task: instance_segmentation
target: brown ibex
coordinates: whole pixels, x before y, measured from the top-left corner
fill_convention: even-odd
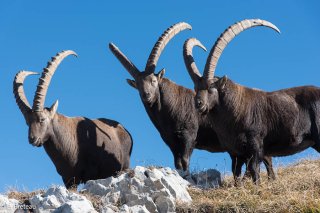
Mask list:
[[[54,73],[61,61],[69,55],[77,55],[72,51],[62,51],[50,60],[47,66],[44,70],[38,84],[33,103],[32,109],[25,95],[23,87],[24,80],[27,76],[37,74],[33,72],[23,71],[18,72],[14,79],[13,90],[17,103],[29,127],[29,134],[28,132],[29,143],[38,147],[43,146],[55,166],[57,171],[62,177],[64,183],[67,188],[75,187],[79,184],[88,180],[105,178],[113,175],[120,171],[129,167],[133,142],[130,134],[122,125],[115,121],[104,118],[93,120],[83,117],[77,117],[71,118],[57,113],[58,100],[49,108],[44,107],[45,98],[49,84]]]
[[[243,31],[252,27],[264,25],[268,26],[279,32],[278,28],[269,22],[257,19],[251,20],[244,20],[229,27],[217,40],[210,52],[206,64],[203,77],[196,71],[189,73],[194,82],[196,93],[195,104],[198,110],[203,114],[208,114],[219,139],[228,151],[239,158],[239,160],[248,161],[248,167],[254,182],[258,183],[259,179],[258,164],[264,156],[285,156],[297,153],[309,147],[312,147],[319,152],[320,148],[319,132],[320,126],[320,91],[319,87],[309,86],[296,87],[272,92],[266,92],[242,86],[233,82],[225,76],[221,78],[214,77],[215,70],[218,60],[227,44],[238,34]]]

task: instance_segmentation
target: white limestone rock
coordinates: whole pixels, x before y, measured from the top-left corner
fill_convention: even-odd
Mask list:
[[[0,195],[0,213],[14,213],[17,208],[18,208],[19,202],[18,200],[14,199],[10,199],[6,196],[4,195]]]
[[[83,189],[92,194],[102,196],[102,200],[103,206],[113,205],[116,203],[121,205],[119,209],[120,212],[131,211],[135,212],[136,211],[145,212],[146,209],[149,212],[175,212],[175,203],[178,202],[190,203],[192,201],[187,189],[189,182],[183,179],[178,173],[178,172],[169,168],[148,168],[137,166],[131,171],[124,173],[117,177],[112,177],[101,180],[92,180],[87,182]]]
[[[90,201],[85,198],[84,196],[68,191],[65,187],[61,186],[53,186],[46,191],[43,195],[38,194],[29,199],[31,205],[36,207],[35,212],[38,213],[47,213],[56,212],[54,213],[62,212],[83,213],[81,212],[91,213],[96,212],[93,207]]]
[[[119,212],[122,213],[150,213],[150,211],[148,211],[148,210],[144,205],[140,206],[142,205],[138,205],[130,207],[126,205],[124,205],[120,208]]]
[[[54,211],[54,213],[96,213],[96,212],[93,208],[92,203],[87,200],[72,200],[74,201],[69,201],[65,203]]]

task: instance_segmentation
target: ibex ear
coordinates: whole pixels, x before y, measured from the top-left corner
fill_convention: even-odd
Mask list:
[[[225,74],[219,81],[219,84],[220,88],[224,89],[222,88],[224,88],[226,83],[227,83],[228,78]]]
[[[164,68],[157,74],[158,80],[162,79],[165,73],[165,69]]]
[[[58,106],[58,100],[50,107],[49,111],[50,111],[51,118],[53,118],[56,113]]]
[[[136,82],[135,81],[130,79],[126,79],[127,83],[134,88],[137,89]]]

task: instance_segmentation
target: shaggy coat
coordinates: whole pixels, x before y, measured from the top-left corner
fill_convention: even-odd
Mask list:
[[[221,147],[218,141],[217,136],[208,122],[205,116],[201,116],[197,111],[193,103],[195,94],[192,90],[180,86],[163,77],[159,83],[157,99],[151,106],[143,102],[146,110],[151,120],[159,132],[163,140],[169,147],[175,157],[175,163],[177,168],[183,168],[184,170],[188,170],[189,163],[189,159],[194,148],[206,150],[212,152],[221,152],[225,151]],[[178,159],[182,158],[182,162]]]
[[[168,145],[174,156],[176,168],[188,171],[189,168],[190,158],[194,148],[205,150],[211,152],[225,152],[228,150],[220,143],[211,121],[207,115],[201,115],[198,111],[193,103],[195,98],[195,92],[191,90],[176,84],[168,79],[162,78],[159,83],[158,90],[157,99],[152,106],[143,102],[146,110],[151,120],[159,132],[164,142]],[[270,179],[275,179],[275,175],[272,166],[272,161],[271,157],[264,156],[262,160],[266,167]],[[232,160],[232,170],[238,169],[241,174],[241,166],[247,163],[247,161],[239,161],[234,154],[229,152],[229,154]]]
[[[229,154],[239,161],[238,165],[232,164],[233,172],[236,182],[241,172],[241,165],[247,161],[249,170],[255,182],[259,177],[259,162],[266,156],[272,156],[277,155],[271,151],[271,147],[280,141],[289,146],[295,144],[288,141],[292,140],[296,141],[296,133],[300,131],[296,131],[296,125],[302,125],[297,122],[291,123],[291,127],[288,126],[287,122],[295,121],[294,117],[298,115],[299,110],[295,103],[294,98],[284,92],[280,91],[272,93],[267,93],[254,89],[246,88],[235,84],[226,77],[220,78],[213,77],[220,57],[223,51],[230,41],[242,32],[253,27],[262,26],[270,28],[279,33],[281,31],[273,24],[265,20],[257,19],[245,19],[230,26],[220,35],[210,50],[202,77],[195,63],[192,53],[192,47],[197,46],[206,49],[196,38],[191,38],[186,41],[184,47],[184,57],[188,72],[194,84],[196,93],[195,100],[195,105],[198,111],[203,114],[210,114],[210,119],[223,148],[227,150]],[[299,150],[303,148],[298,145],[295,149]],[[291,138],[286,137],[286,133],[291,134]],[[284,154],[284,148],[279,153]],[[268,142],[264,143],[266,137]],[[293,151],[291,147],[287,149]]]
[[[319,152],[320,150],[320,139],[319,135],[320,123],[320,88],[311,86],[296,87],[272,92],[266,92],[248,88],[234,83],[230,79],[226,79],[224,83],[217,83],[218,98],[218,102],[211,108],[209,113],[215,130],[218,136],[219,140],[223,141],[224,148],[233,155],[241,157],[252,162],[252,172],[254,180],[258,180],[257,164],[265,155],[272,156],[285,156],[294,154],[302,151],[309,147],[312,147]]]

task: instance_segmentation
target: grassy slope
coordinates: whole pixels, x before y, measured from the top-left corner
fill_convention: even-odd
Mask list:
[[[232,177],[226,177],[221,188],[208,190],[201,190],[197,188],[190,188],[189,192],[193,200],[192,206],[178,205],[177,212],[265,212],[320,212],[320,159],[318,160],[304,160],[291,166],[283,167],[276,170],[277,180],[268,183],[268,181],[265,173],[262,173],[261,185],[256,186],[249,180],[244,181],[242,187],[234,187]],[[29,204],[25,201],[30,197],[37,193],[43,193],[44,189],[36,192],[19,192],[12,190],[7,193],[10,198],[18,199],[22,203]],[[93,202],[95,208],[99,211],[99,205],[101,205],[100,198],[96,196],[85,194],[84,195]]]
[[[202,190],[195,188],[190,188],[189,192],[193,200],[193,205],[188,207],[182,205],[178,207],[177,212],[320,212],[320,160],[304,160],[296,164],[290,166],[277,169],[277,180],[270,182],[268,182],[265,172],[262,175],[262,185],[256,186],[249,180],[244,181],[242,186],[237,188],[233,186],[233,180],[231,177],[227,177],[224,182],[222,187],[218,189]]]

